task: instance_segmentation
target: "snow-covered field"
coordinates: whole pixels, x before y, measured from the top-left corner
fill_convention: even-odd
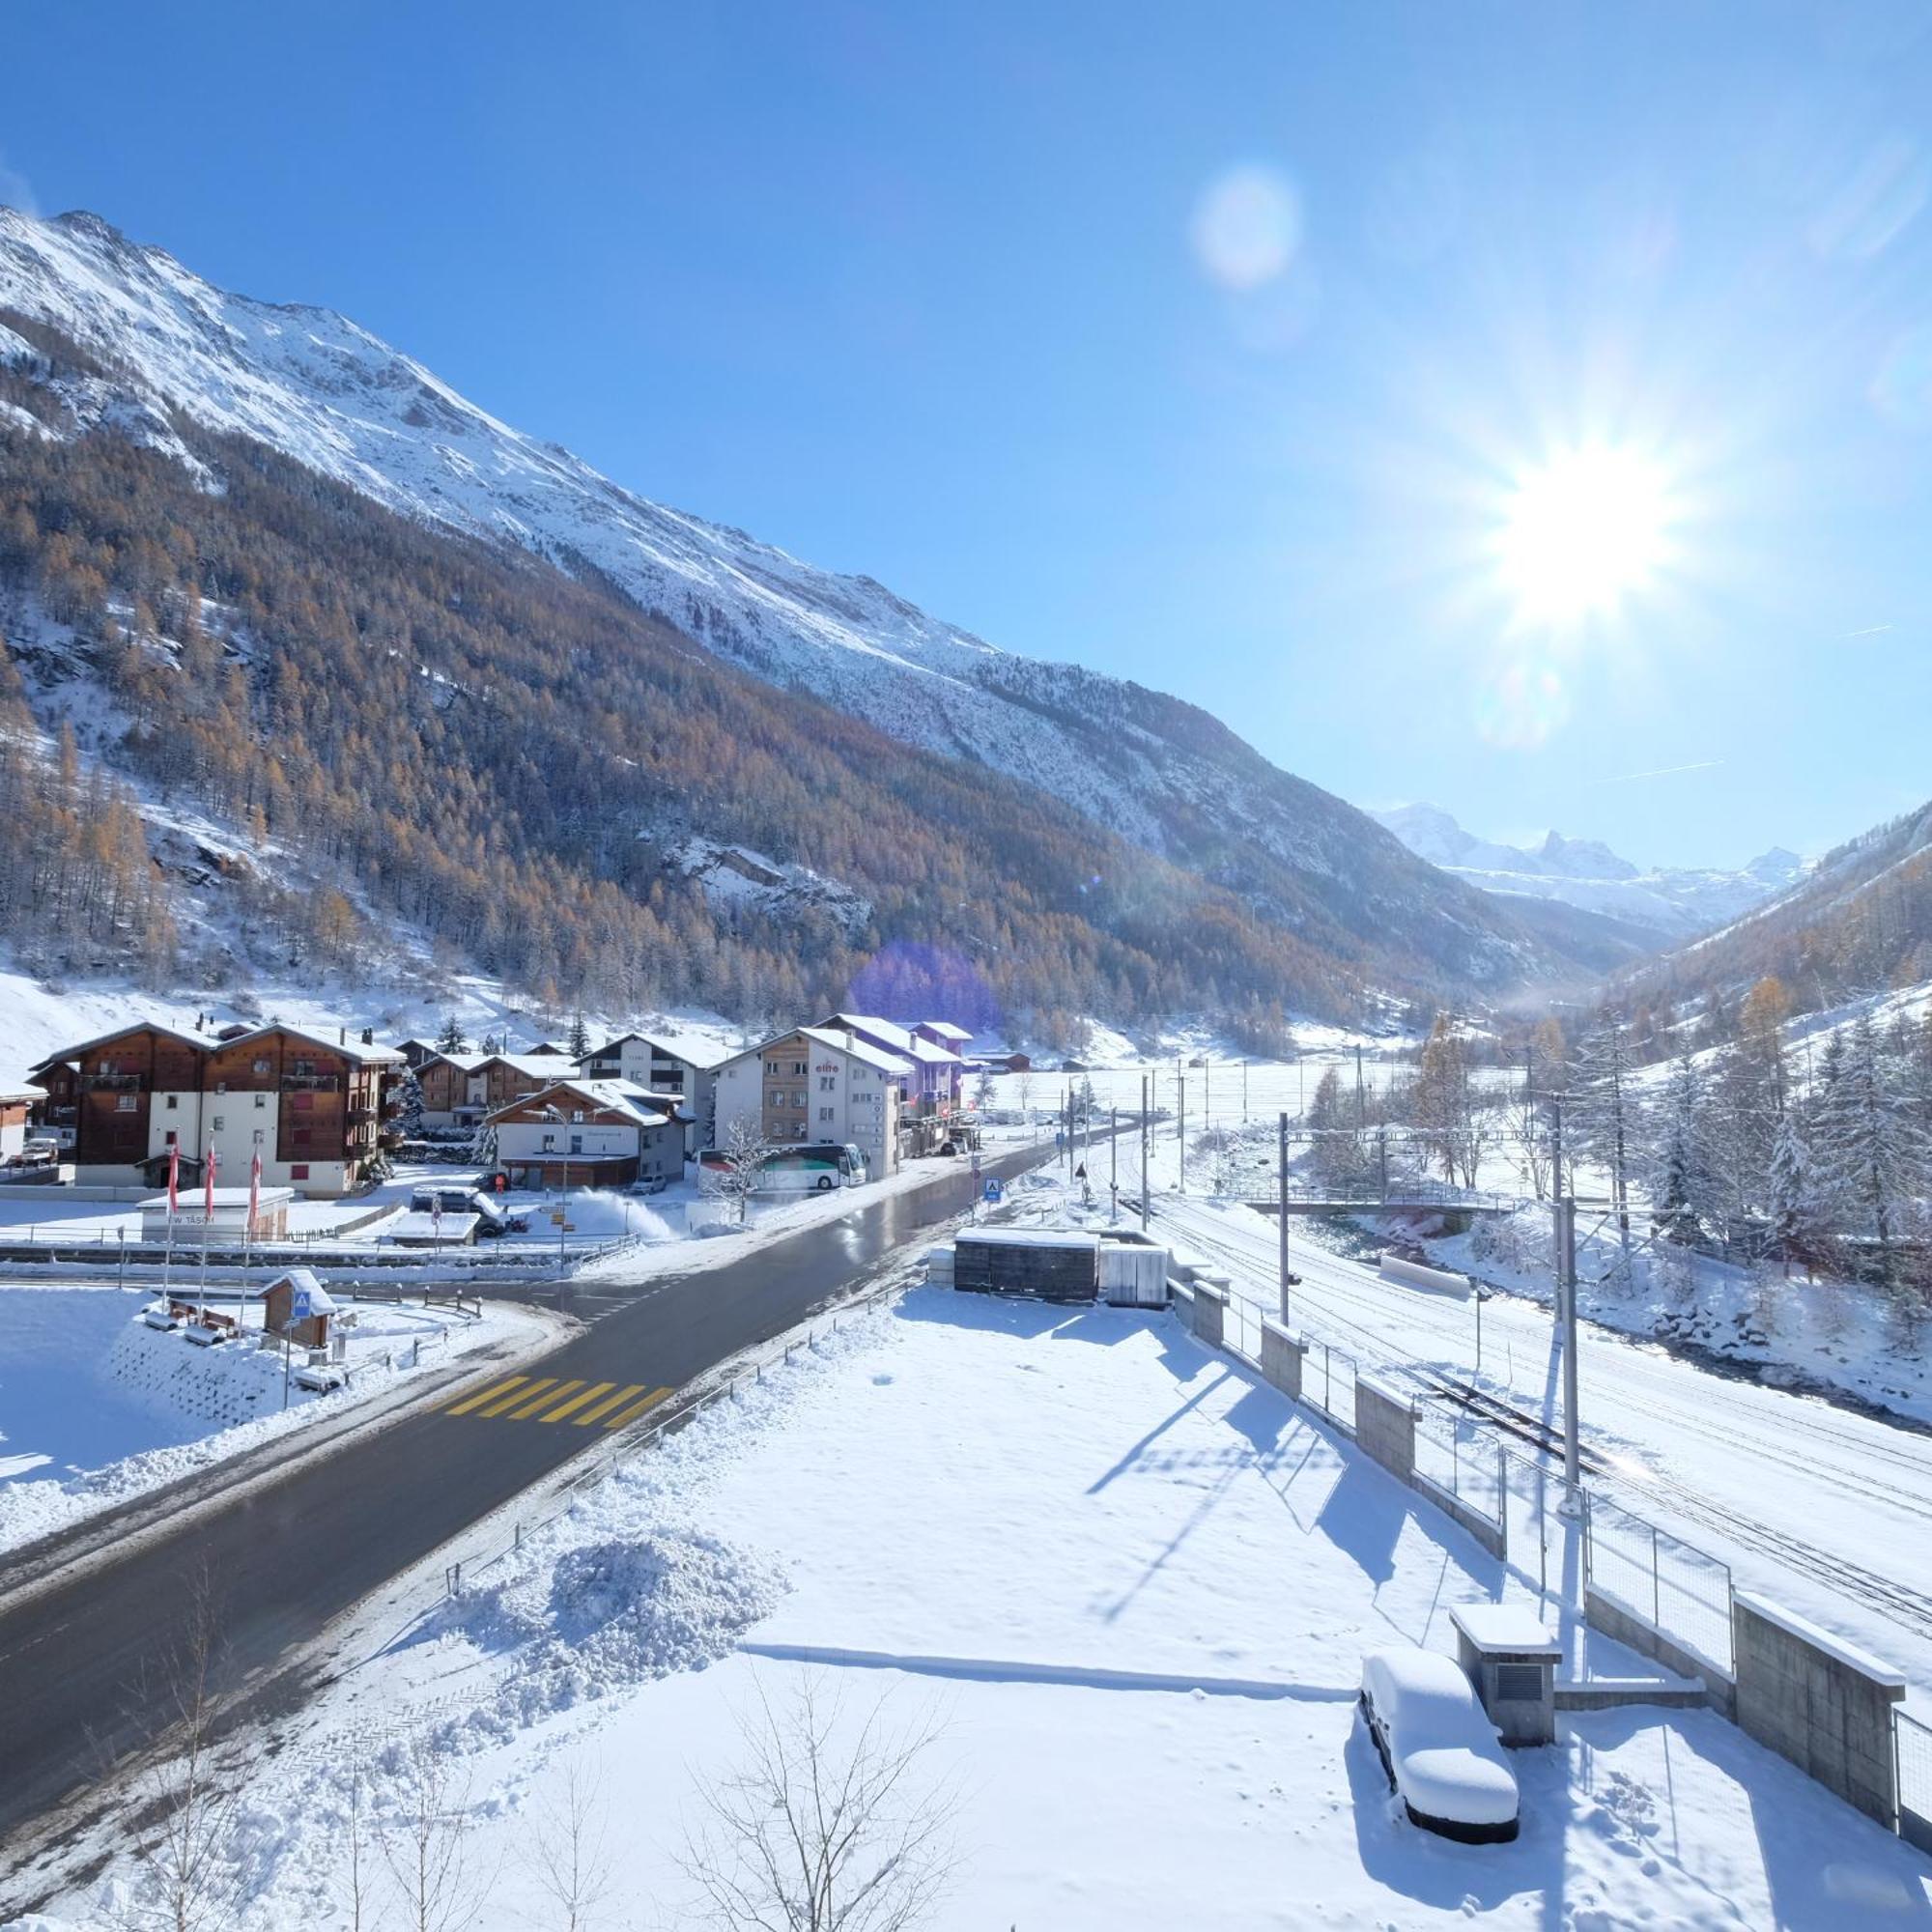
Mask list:
[[[0,1551],[15,1548],[247,1451],[273,1437],[370,1402],[409,1378],[443,1368],[451,1358],[545,1335],[541,1318],[505,1303],[486,1303],[480,1317],[378,1301],[349,1303],[348,1388],[310,1394],[285,1377],[281,1353],[260,1349],[261,1306],[242,1310],[217,1285],[209,1292],[209,1307],[245,1319],[250,1340],[196,1349],[178,1331],[155,1331],[139,1319],[154,1291],[18,1283],[0,1285]],[[192,1300],[191,1282],[178,1291]]]
[[[1396,1641],[1449,1647],[1448,1606],[1515,1593],[1517,1583],[1378,1469],[1162,1317],[997,1304],[919,1289],[634,1461],[444,1607],[426,1577],[368,1611],[348,1646],[343,1680],[249,1771],[235,1833],[245,1928],[335,1928],[350,1923],[349,1841],[361,1836],[366,1915],[394,1885],[379,1842],[401,1843],[433,1786],[452,1866],[478,1926],[562,1922],[542,1872],[577,1789],[604,1901],[593,1922],[668,1928],[697,1923],[684,1852],[702,1822],[697,1788],[743,1766],[738,1725],[766,1702],[783,1714],[806,1683],[844,1709],[841,1741],[880,1697],[890,1723],[936,1730],[906,1788],[940,1796],[955,1865],[935,1927],[1048,1926],[1056,1932],[1448,1924],[1476,1915],[1502,1927],[1835,1926],[1925,1921],[1931,1866],[1711,1714],[1638,1708],[1567,1719],[1555,1747],[1518,1755],[1525,1825],[1515,1845],[1462,1848],[1401,1820],[1351,1703],[1363,1651]],[[43,1927],[101,1924],[129,1907],[138,1888],[123,1843],[104,1876],[58,1903]],[[1612,1675],[1634,1667],[1627,1652],[1569,1629],[1572,1668]]]

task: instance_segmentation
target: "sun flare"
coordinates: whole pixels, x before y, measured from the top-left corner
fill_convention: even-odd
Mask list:
[[[1670,561],[1676,509],[1667,476],[1655,463],[1632,449],[1591,444],[1561,452],[1519,472],[1509,485],[1494,543],[1500,580],[1525,625],[1567,625],[1614,614],[1627,598],[1648,587]]]

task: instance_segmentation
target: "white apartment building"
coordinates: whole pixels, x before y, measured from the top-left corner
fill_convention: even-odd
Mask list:
[[[899,1170],[899,1092],[911,1069],[903,1060],[852,1036],[816,1027],[801,1027],[725,1061],[716,1069],[714,1145],[723,1145],[737,1121],[749,1119],[764,1137],[776,1143],[831,1143],[855,1145],[866,1157],[871,1179],[884,1179]]]

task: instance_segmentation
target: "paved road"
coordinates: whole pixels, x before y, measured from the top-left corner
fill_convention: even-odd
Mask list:
[[[960,1212],[973,1197],[973,1178],[962,1169],[703,1272],[653,1279],[613,1303],[622,1284],[597,1283],[591,1326],[522,1370],[551,1413],[582,1390],[601,1391],[553,1423],[494,1398],[477,1406],[447,1399],[347,1443],[339,1452],[225,1507],[216,1492],[207,1511],[102,1571],[39,1595],[0,1620],[0,1842],[97,1779],[101,1766],[167,1727],[166,1700],[143,1691],[178,1654],[199,1578],[220,1620],[220,1689],[292,1692],[274,1681],[283,1658],[369,1593],[577,1455],[612,1439],[605,1430],[655,1390],[674,1391],[743,1349],[779,1335],[846,1289],[925,1227]],[[1012,1174],[1042,1157],[1034,1151],[987,1162],[988,1173]],[[610,1396],[636,1390],[612,1409]]]

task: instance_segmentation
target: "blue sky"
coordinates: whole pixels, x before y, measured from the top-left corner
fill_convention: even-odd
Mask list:
[[[0,93],[0,194],[48,213],[87,206],[231,288],[335,306],[404,347],[498,415],[570,445],[627,485],[890,586],[1010,649],[1081,661],[1196,699],[1289,768],[1368,806],[1428,797],[1492,838],[1559,826],[1651,861],[1737,863],[1773,841],[1814,850],[1931,796],[1932,37],[1922,7],[1724,5],[980,7],[459,8],[43,7],[14,11]],[[1529,611],[1497,548],[1524,499],[1579,450],[1631,458],[1648,481],[1643,570],[1587,612]]]

